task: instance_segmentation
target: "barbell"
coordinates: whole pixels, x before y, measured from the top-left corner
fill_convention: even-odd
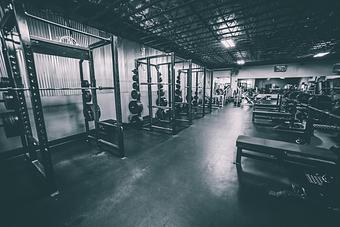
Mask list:
[[[112,87],[105,87],[101,86],[93,87],[89,86],[91,87],[69,87],[51,88],[40,88],[37,90],[43,90],[41,91],[49,90],[53,91],[68,90],[112,90],[116,88]],[[0,88],[0,91],[28,91],[31,89],[29,88],[19,88],[7,87],[5,88]]]

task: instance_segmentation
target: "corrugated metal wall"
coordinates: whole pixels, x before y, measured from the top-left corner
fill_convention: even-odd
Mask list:
[[[79,62],[80,60],[56,56],[39,54],[35,54],[35,60],[37,73],[39,81],[40,88],[57,87],[80,87]],[[75,41],[77,45],[85,47],[100,40],[98,39],[74,32],[30,18],[28,18],[28,24],[31,36],[35,36],[60,42],[64,42],[70,40]],[[113,81],[112,78],[112,60],[111,49],[107,46],[94,51],[95,71],[98,85],[103,84],[101,85],[111,86]],[[108,37],[108,35],[94,28],[89,27],[73,21],[65,19],[50,12],[33,11],[32,14],[56,22],[60,24],[69,26],[76,29],[97,35],[102,35]],[[66,90],[62,91],[41,91],[41,96],[79,95],[82,91],[70,90]],[[84,61],[83,65],[84,75],[88,80],[88,62]]]

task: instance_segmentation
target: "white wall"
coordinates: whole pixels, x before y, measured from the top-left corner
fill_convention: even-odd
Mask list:
[[[287,72],[274,72],[274,65],[254,66],[246,66],[241,68],[237,76],[239,78],[263,78],[294,77],[300,77],[321,76],[325,76],[332,75],[333,64],[338,61],[327,61],[329,62],[300,63],[292,64],[288,64]]]

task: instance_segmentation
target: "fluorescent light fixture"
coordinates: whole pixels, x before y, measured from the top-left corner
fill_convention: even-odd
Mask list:
[[[321,52],[316,54],[312,57],[317,58],[322,57],[329,54],[331,52]]]
[[[241,59],[242,60],[237,60],[237,64],[240,65],[244,65],[245,63],[245,61]]]
[[[227,48],[231,48],[235,47],[235,42],[231,39],[223,39],[225,40],[221,40],[221,43]]]

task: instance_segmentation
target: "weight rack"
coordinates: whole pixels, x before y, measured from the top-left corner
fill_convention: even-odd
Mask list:
[[[115,100],[116,120],[113,124],[99,121],[96,89],[91,89],[94,109],[95,133],[94,139],[98,145],[101,144],[108,145],[118,150],[121,157],[125,157],[123,137],[122,117],[120,91],[118,64],[117,37],[112,36],[109,38],[102,37],[50,21],[30,14],[25,11],[23,5],[11,1],[4,9],[4,14],[0,21],[1,33],[1,41],[2,49],[9,79],[9,85],[13,88],[14,100],[18,105],[15,111],[22,123],[21,138],[24,150],[29,160],[46,181],[50,195],[53,196],[59,193],[56,185],[49,143],[46,130],[40,93],[34,59],[34,53],[50,55],[79,59],[80,74],[80,78],[83,82],[83,73],[82,64],[84,60],[89,60],[91,86],[96,88],[96,81],[94,72],[93,57],[93,49],[107,45],[111,45],[113,64],[113,87]],[[29,30],[27,22],[27,17],[49,24],[101,40],[86,47],[83,47],[30,36]],[[25,69],[27,76],[30,96],[37,135],[37,140],[33,136],[32,129],[30,123],[25,94],[23,87],[23,79],[20,74],[19,67],[19,60],[16,53],[17,49],[21,49],[23,54]],[[99,138],[98,131],[102,129],[103,125],[109,125],[117,134],[117,144]],[[87,137],[91,139],[88,119],[85,119]],[[84,95],[85,89],[81,88],[83,95],[83,105],[85,108]]]
[[[188,112],[187,119],[180,119],[176,113],[175,109],[177,104],[175,97],[175,90],[176,88],[175,83],[176,79],[175,74],[175,68],[176,64],[182,63],[186,63],[189,65],[188,70],[188,81],[191,81],[192,75],[191,71],[192,65],[191,60],[188,60],[180,58],[173,53],[165,53],[167,54],[162,54],[140,58],[136,59],[136,69],[138,70],[141,65],[145,65],[146,69],[147,83],[139,83],[139,85],[147,85],[148,100],[147,98],[148,106],[148,115],[144,118],[148,119],[144,121],[142,128],[149,131],[156,130],[173,134],[175,134],[184,128],[189,126],[192,122],[192,117],[191,112],[192,111]],[[168,83],[163,85],[168,85],[168,101],[167,106],[163,106],[153,105],[152,95],[152,85],[156,85],[159,89],[160,82],[159,78],[159,73],[157,73],[157,82],[152,84],[152,76],[151,67],[155,67],[158,72],[161,66],[167,66]],[[169,120],[160,121],[166,126],[156,124],[156,119],[154,119],[154,109],[161,109],[167,111]],[[152,63],[152,60],[156,60],[163,61],[160,63]],[[191,111],[191,96],[190,98],[190,102],[188,102],[188,107]],[[191,86],[189,90],[191,95]],[[139,78],[140,76],[139,72],[138,74]],[[184,121],[185,125],[182,124]]]

